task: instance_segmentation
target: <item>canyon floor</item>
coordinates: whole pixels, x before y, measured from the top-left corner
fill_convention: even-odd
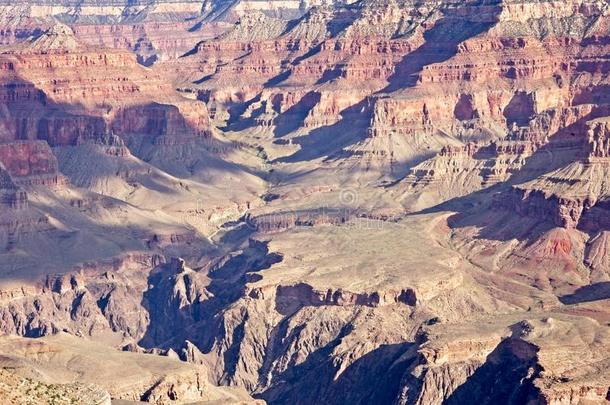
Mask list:
[[[112,0],[0,0],[0,396],[9,404],[412,404],[604,404],[610,401],[610,6],[606,0],[311,0]]]

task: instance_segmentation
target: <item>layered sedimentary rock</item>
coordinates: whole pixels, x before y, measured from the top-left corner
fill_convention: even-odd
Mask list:
[[[205,367],[186,364],[166,357],[132,353],[128,354],[82,339],[62,334],[42,340],[36,340],[3,336],[0,344],[4,353],[12,353],[2,359],[2,381],[2,388],[11,390],[9,403],[20,403],[19,401],[40,401],[36,403],[69,403],[76,400],[84,404],[109,405],[112,399],[143,401],[156,404],[179,404],[197,402],[219,401],[225,403],[257,403],[241,390],[215,387],[207,382]],[[75,375],[79,376],[80,384],[71,383]]]
[[[377,3],[331,9],[314,9],[284,31],[282,20],[263,23],[264,17],[248,17],[234,29],[212,41],[203,41],[180,65],[187,66],[194,64],[202,73],[193,79],[205,90],[199,90],[200,97],[213,107],[215,117],[235,121],[240,113],[243,119],[272,128],[275,137],[286,137],[303,125],[283,126],[286,121],[299,122],[320,132],[343,131],[342,122],[363,118],[360,129],[351,124],[352,137],[329,147],[297,137],[290,144],[305,149],[322,149],[292,154],[298,156],[332,156],[337,153],[351,155],[362,164],[391,176],[402,176],[409,167],[427,158],[447,145],[456,146],[465,140],[480,141],[503,140],[505,128],[524,127],[537,115],[554,108],[563,108],[571,101],[565,76],[571,68],[563,56],[577,48],[575,41],[595,31],[584,26],[602,16],[602,8],[593,4],[582,13],[577,7],[556,5],[550,6],[548,19],[555,24],[549,32],[540,33],[540,16],[523,17],[514,11],[519,6],[510,2],[483,4],[472,2],[462,5],[442,3],[415,6],[390,2],[382,13]],[[267,88],[275,87],[282,93],[289,92],[299,97],[292,108]],[[571,32],[561,25],[567,18],[578,22],[578,28]],[[249,38],[246,34],[239,35],[245,25],[250,33],[260,32],[263,36]],[[305,83],[313,88],[311,92],[294,90]],[[542,140],[530,139],[535,144],[523,146],[533,150]],[[310,102],[311,94],[319,94],[319,102]],[[280,34],[262,28],[271,24]],[[490,80],[497,80],[494,89],[487,85]],[[390,95],[375,95],[376,90]],[[223,108],[228,114],[218,115]]]
[[[64,180],[58,170],[58,163],[49,146],[45,141],[18,141],[0,145],[0,160],[3,164],[11,177],[16,180],[17,184],[26,185],[38,184],[52,186],[60,186]]]
[[[204,106],[180,98],[158,73],[153,73],[138,65],[134,56],[126,52],[89,48],[81,44],[68,26],[55,26],[37,37],[16,45],[5,52],[3,65],[6,99],[9,111],[14,110],[17,115],[30,102],[36,100],[41,113],[50,115],[42,118],[42,122],[21,123],[22,132],[12,135],[17,139],[30,139],[37,136],[48,140],[51,145],[74,144],[79,137],[93,137],[103,135],[111,130],[123,133],[137,133],[147,129],[153,136],[173,135],[190,130],[197,135],[205,134],[208,130]],[[68,128],[61,120],[74,120],[73,129]],[[81,112],[71,106],[79,102],[84,108]],[[69,75],[75,69],[81,69],[82,73],[78,75]],[[53,75],[59,76],[62,80],[46,80]],[[187,117],[194,114],[195,118],[189,121]],[[184,111],[184,118],[176,116]],[[99,99],[106,100],[101,105]],[[38,130],[37,135],[31,133]]]
[[[238,25],[226,35],[201,43],[180,62],[186,70],[198,69],[190,84],[179,83],[211,106],[214,119],[240,140],[249,135],[252,144],[264,146],[273,168],[282,168],[265,208],[252,210],[246,223],[276,242],[310,227],[337,229],[362,215],[396,219],[393,202],[362,185],[382,179],[393,200],[399,200],[407,210],[415,211],[452,200],[445,208],[459,212],[448,220],[448,240],[440,239],[439,244],[452,247],[479,270],[467,273],[499,300],[525,309],[559,307],[564,303],[555,297],[573,293],[574,286],[605,280],[606,210],[603,125],[593,123],[607,115],[604,97],[607,11],[599,2],[502,2],[433,3],[377,2],[330,9],[316,9],[289,25],[273,20],[272,30],[259,29],[268,17],[244,19],[247,34]],[[355,302],[368,309],[403,304],[385,291],[331,286],[335,278],[328,276],[323,287],[301,280],[340,261],[329,248],[323,266],[308,266],[308,254],[302,254],[295,265],[309,272],[292,280],[287,268],[277,276],[280,263],[262,272],[262,281],[252,282],[249,299],[265,300],[273,296],[282,311],[299,314],[307,307],[311,318],[319,305],[338,316]],[[458,390],[452,401],[485,390],[465,383],[496,347],[491,362],[524,362],[524,374],[536,373],[535,348],[523,340],[497,340],[482,357],[459,370],[448,368],[438,375],[416,372],[411,383],[416,394],[402,397],[406,403],[441,403]],[[265,398],[279,403],[299,401],[298,389],[280,388],[285,382],[300,383],[290,371],[275,371],[281,376],[278,385],[256,386]],[[265,341],[252,330],[273,328],[267,323],[254,328],[253,304],[244,302],[239,308],[248,308],[248,320],[239,331],[239,352],[256,358],[258,351],[245,346],[244,341]],[[535,401],[559,401],[559,396],[527,386],[523,391],[501,393]],[[575,387],[573,397],[604,401],[604,382],[595,388]],[[414,291],[416,306],[429,308],[425,294],[413,284],[394,291]],[[352,260],[337,273],[350,274],[356,280],[371,280],[372,274],[359,276]],[[357,227],[336,238],[349,240],[372,229]],[[581,310],[605,320],[600,304]],[[311,354],[300,371],[320,370]],[[439,314],[459,306],[453,301],[430,311]],[[254,377],[244,369],[241,383],[254,387]],[[278,290],[274,276],[292,281]],[[288,246],[277,249],[290,264]],[[333,356],[340,354],[339,343],[328,347]],[[263,359],[260,373],[270,370]],[[381,262],[369,266],[380,273]],[[319,391],[301,402],[314,401]],[[464,378],[447,381],[454,374]]]
[[[161,222],[169,225],[163,229],[149,229],[146,236],[124,236],[145,247],[148,240],[158,240],[157,246],[165,246],[165,240],[192,240],[193,232],[185,221],[186,211],[208,208],[204,223],[195,226],[209,232],[218,210],[236,216],[257,196],[255,191],[263,182],[237,169],[236,177],[254,187],[247,192],[238,189],[234,204],[224,207],[206,184],[214,182],[212,173],[202,167],[209,166],[230,168],[233,164],[219,156],[228,153],[239,153],[232,143],[213,138],[206,107],[203,103],[180,96],[163,76],[139,65],[129,52],[90,47],[80,42],[68,26],[58,25],[31,38],[6,48],[2,54],[2,104],[0,160],[14,184],[26,189],[18,192],[8,191],[5,200],[13,206],[24,206],[26,191],[30,196],[30,209],[18,214],[10,213],[3,223],[12,224],[2,238],[8,246],[29,245],[36,236],[30,231],[40,226],[56,235],[66,233],[80,239],[81,226],[70,211],[75,209],[82,216],[106,216],[109,211],[126,209],[132,225],[140,228],[141,214],[135,209],[90,193],[95,192],[114,198],[145,202],[152,211],[168,204],[162,187],[175,188],[180,195]],[[198,204],[201,195],[206,195],[206,203]],[[91,251],[90,258],[99,257],[99,252]],[[225,194],[216,192],[216,196],[225,201]],[[159,195],[150,200],[149,191]],[[88,192],[73,187],[88,187]]]
[[[163,0],[131,2],[126,1],[95,1],[85,2],[63,1],[59,2],[37,1],[29,1],[16,4],[10,1],[0,2],[0,19],[5,27],[0,34],[0,41],[4,44],[10,44],[49,28],[57,21],[69,25],[83,42],[90,45],[129,50],[137,55],[139,63],[149,66],[159,61],[178,57],[190,50],[193,44],[202,38],[211,38],[223,32],[227,27],[241,16],[254,12],[259,12],[285,19],[299,17],[308,7],[331,3],[325,0],[307,2],[278,0],[259,1],[239,0],[183,1]]]
[[[607,156],[608,138],[607,118],[600,118],[588,122],[581,148],[577,152],[574,157],[578,159],[563,167],[542,176],[532,181],[514,186],[512,194],[515,201],[508,204],[513,204],[520,213],[538,218],[546,218],[558,226],[564,227],[569,229],[578,227],[581,222],[581,218],[594,208],[604,211],[603,201],[608,199],[607,191],[608,187],[606,183],[609,161]],[[602,203],[597,207],[598,202]]]
[[[0,18],[6,27],[0,36],[2,43],[7,44],[18,42],[29,36],[38,34],[54,25],[57,20],[69,25],[78,33],[79,38],[88,44],[129,50],[137,54],[140,63],[149,65],[164,57],[174,57],[187,50],[194,35],[188,31],[194,24],[188,20],[201,15],[201,3],[187,1],[181,2],[159,2],[138,4],[130,2],[96,2],[84,3],[66,2],[60,3],[36,2],[23,2],[17,5],[9,1],[0,5]]]
[[[25,207],[27,203],[27,194],[15,184],[9,173],[4,166],[0,166],[2,202],[2,205],[7,208],[18,209]]]
[[[475,399],[487,403],[510,398],[516,402],[553,403],[588,401],[595,403],[603,403],[607,394],[607,377],[603,371],[594,367],[589,371],[580,370],[572,363],[563,361],[557,353],[566,344],[575,352],[592,354],[588,346],[600,325],[591,319],[578,319],[555,314],[547,317],[536,317],[516,322],[514,318],[506,317],[477,329],[460,326],[428,327],[422,335],[418,350],[405,353],[400,360],[410,365],[401,380],[405,385],[401,392],[399,403],[459,403]],[[495,381],[495,389],[490,389],[491,378]],[[605,362],[602,356],[594,361]],[[520,381],[516,385],[510,381]]]
[[[205,372],[214,384],[237,386],[272,404],[351,403],[605,403],[608,399],[607,350],[610,249],[608,60],[608,6],[602,1],[417,1],[380,0],[361,2],[210,1],[200,4],[183,2],[107,3],[53,4],[61,26],[32,13],[50,5],[40,2],[15,17],[14,7],[2,8],[5,47],[0,56],[0,202],[2,206],[0,272],[0,315],[5,333],[37,337],[67,333],[135,353],[113,353],[112,358],[151,358],[192,370],[153,381],[145,371],[128,389],[117,382],[113,396],[162,402],[173,396],[195,401],[208,386],[190,372]]]

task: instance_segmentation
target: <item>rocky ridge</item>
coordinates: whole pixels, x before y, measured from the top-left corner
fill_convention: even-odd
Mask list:
[[[514,403],[605,403],[608,399],[607,361],[609,253],[607,47],[609,6],[603,1],[381,1],[337,3],[282,10],[267,2],[206,2],[196,28],[184,39],[185,51],[146,67],[120,43],[109,49],[87,43],[94,37],[105,43],[106,22],[45,29],[6,48],[0,57],[2,88],[0,175],[4,217],[0,315],[5,333],[36,337],[69,333],[156,359],[165,356],[202,366],[214,384],[237,386],[270,403]],[[134,25],[163,24],[149,13]],[[161,398],[173,389],[161,384]]]
[[[207,383],[204,367],[190,365],[165,357],[121,352],[81,339],[62,334],[41,340],[36,340],[3,336],[1,344],[4,352],[11,352],[10,356],[4,356],[2,360],[2,386],[15,386],[19,384],[6,383],[6,378],[22,378],[20,390],[11,392],[11,403],[46,401],[58,403],[68,403],[72,400],[99,405],[111,404],[111,398],[135,401],[144,401],[160,405],[164,404],[199,403],[212,403],[216,401],[236,404],[257,403],[241,390],[215,387]],[[80,385],[71,383],[75,375],[79,375]]]

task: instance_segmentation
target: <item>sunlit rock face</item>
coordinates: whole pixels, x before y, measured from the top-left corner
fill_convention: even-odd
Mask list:
[[[0,42],[5,44],[17,42],[30,35],[35,35],[59,22],[70,26],[84,43],[110,48],[127,49],[136,54],[139,63],[149,66],[161,60],[177,58],[191,49],[192,45],[202,38],[211,38],[221,33],[232,23],[242,16],[257,12],[285,19],[295,18],[300,16],[311,7],[334,3],[330,0],[315,0],[311,1],[291,0],[205,0],[87,1],[30,1],[17,3],[10,0],[2,0],[0,4],[0,19],[5,27],[0,34]]]
[[[155,403],[386,404],[604,404],[609,400],[610,202],[610,102],[609,91],[610,8],[601,0],[445,0],[303,1],[281,0],[28,1],[0,2],[0,332],[0,390],[14,403],[51,403],[56,400],[100,404],[123,400]]]

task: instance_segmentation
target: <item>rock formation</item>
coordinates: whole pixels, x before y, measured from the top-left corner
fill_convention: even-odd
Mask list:
[[[256,403],[243,390],[215,387],[206,382],[206,372],[203,367],[184,363],[165,357],[144,354],[124,353],[86,340],[62,334],[39,340],[3,336],[0,343],[4,353],[11,353],[1,359],[2,375],[0,386],[14,388],[9,394],[9,403],[14,404],[35,401],[39,403],[70,403],[75,400],[84,404],[109,405],[112,398],[134,401],[144,401],[158,405],[173,404],[218,402],[236,404]],[[76,375],[79,380],[79,385],[72,382]],[[19,385],[10,380],[22,380]]]
[[[607,371],[610,264],[610,117],[609,77],[610,7],[602,0],[449,0],[297,1],[205,0],[103,1],[29,0],[22,4],[0,1],[0,327],[0,391],[18,387],[10,401],[47,401],[51,391],[67,402],[76,395],[94,404],[114,399],[160,403],[265,401],[271,404],[358,403],[427,405],[445,403],[605,404],[610,398],[610,376]]]

